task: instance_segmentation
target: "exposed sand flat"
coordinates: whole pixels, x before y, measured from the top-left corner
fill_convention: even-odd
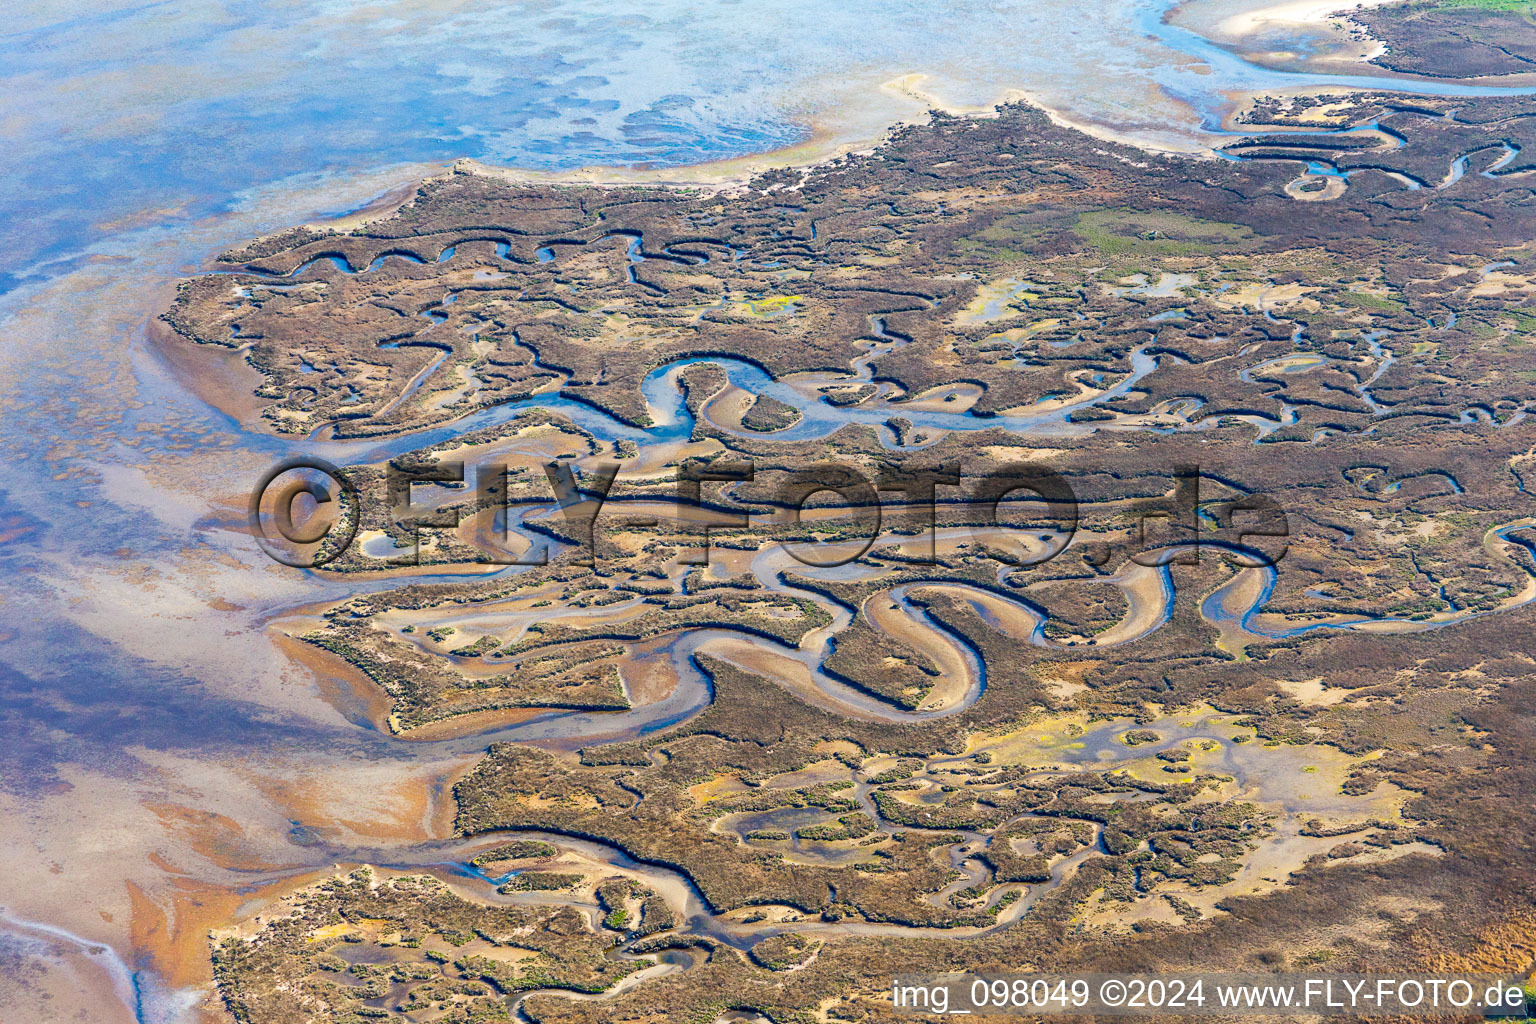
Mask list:
[[[1249,282],[1222,292],[1210,294],[1209,300],[1218,305],[1228,308],[1250,308],[1261,312],[1279,309],[1288,305],[1303,304],[1303,308],[1316,309],[1319,305],[1314,301],[1304,302],[1306,294],[1317,289],[1296,283],[1277,285],[1266,282]],[[1342,184],[1342,179],[1329,178],[1330,181],[1338,181]]]
[[[840,761],[831,759],[823,761],[815,762],[803,768],[771,777],[763,784],[769,788],[797,788],[813,786],[834,782],[854,780],[853,770]]]
[[[1343,196],[1347,188],[1347,183],[1342,177],[1305,174],[1285,185],[1285,193],[1294,199],[1306,202],[1330,201]],[[1311,187],[1318,182],[1322,183],[1320,188]]]
[[[309,673],[322,700],[341,716],[354,721],[365,721],[380,733],[389,733],[388,719],[395,701],[359,669],[336,655],[298,639],[297,635],[306,630],[294,629],[291,633],[272,630],[274,645],[294,663]]]
[[[1482,281],[1471,290],[1470,295],[1477,298],[1507,295],[1512,292],[1529,292],[1533,287],[1533,279],[1531,275],[1524,275],[1496,270],[1489,270],[1482,275]]]
[[[417,631],[404,637],[410,642],[431,653],[444,654],[472,643],[484,636],[494,637],[501,644],[513,643],[524,637],[529,627],[536,624],[589,631],[630,621],[646,613],[650,608],[636,595],[614,603],[586,608],[533,607],[538,602],[526,599],[500,603],[497,609],[480,609],[467,613],[462,606],[452,605],[433,610],[415,610],[391,612],[390,624],[402,628],[407,624],[416,626]],[[431,630],[450,626],[456,631],[442,641],[434,641],[427,635]],[[490,666],[486,674],[498,674],[506,670],[503,666]],[[460,667],[469,674],[475,674],[466,667]]]
[[[742,420],[753,403],[755,397],[752,393],[734,385],[727,385],[712,396],[699,411],[700,418],[731,433],[743,431]]]
[[[809,136],[801,143],[759,154],[670,168],[594,166],[565,171],[545,172],[495,166],[464,158],[456,162],[450,172],[472,172],[516,182],[608,186],[642,185],[719,191],[742,187],[762,172],[786,167],[806,169],[825,164],[847,155],[872,149],[896,126],[924,121],[932,109],[958,115],[987,114],[994,105],[1023,98],[1018,90],[1001,90],[992,105],[964,106],[944,101],[922,87],[929,76],[910,73],[850,95],[846,103],[838,104],[812,125]]]
[[[881,721],[899,720],[896,712],[884,710],[876,699],[858,695],[859,703],[843,700],[819,686],[806,662],[786,654],[755,644],[749,638],[717,637],[700,646],[700,652],[720,658],[774,682],[809,704],[832,713],[858,719]],[[857,693],[850,687],[845,687],[852,699]]]
[[[476,577],[488,577],[505,568],[504,566],[477,561],[448,562],[425,565],[403,565],[391,568],[384,567],[374,568],[370,567],[367,573],[368,578],[376,580],[405,578],[425,574],[459,577],[466,582],[473,582]],[[321,579],[342,580],[353,574],[330,572],[323,566],[310,571]],[[400,558],[409,554],[412,548],[401,548],[392,552],[388,557]],[[434,546],[429,543],[422,546],[423,555],[430,554]]]
[[[391,217],[416,194],[418,183],[413,180],[391,189],[372,201],[352,212],[335,218],[312,224],[307,226],[344,231],[351,231]],[[434,173],[445,173],[450,165],[439,165],[440,169]]]
[[[1278,4],[1269,4],[1232,15],[1218,23],[1217,30],[1222,36],[1240,38],[1276,27],[1319,26],[1338,16],[1347,16],[1350,10],[1384,5],[1398,0],[1289,0]]]
[[[1302,703],[1311,706],[1330,706],[1340,703],[1348,697],[1350,690],[1326,686],[1322,677],[1299,681],[1277,681],[1276,686],[1288,695]]]
[[[547,713],[547,708],[512,708],[478,711],[456,714],[451,718],[420,725],[398,734],[398,739],[409,742],[425,742],[455,739],[492,731],[521,723]]]
[[[1218,596],[1222,618],[1214,623],[1221,633],[1217,646],[1224,650],[1240,655],[1251,635],[1242,628],[1241,620],[1245,612],[1260,599],[1268,583],[1268,575],[1263,569],[1245,568],[1237,571],[1231,580],[1225,583],[1215,592]]]
[[[978,526],[961,530],[940,531],[936,551],[946,555],[971,547],[986,550],[994,550],[1026,563],[1043,562],[1065,550],[1060,534],[1046,531],[1031,531],[1007,526],[989,527]],[[1002,507],[1000,519],[1009,514],[1006,502]],[[1043,507],[1038,503],[1033,503],[1036,508]]]
[[[1173,10],[1169,20],[1238,51],[1260,65],[1294,70],[1300,68],[1322,72],[1331,70],[1355,74],[1375,70],[1364,63],[1380,55],[1384,48],[1380,42],[1340,30],[1335,26],[1347,19],[1352,9],[1377,6],[1394,0],[1234,0],[1187,0]]]
[[[21,884],[9,894],[0,929],[47,942],[61,958],[50,974],[79,980],[75,992],[100,999],[85,1019],[108,1022],[135,1020],[121,1001],[126,973],[107,947],[135,950],[133,969],[154,968],[156,992],[191,1008],[211,993],[207,932],[234,917],[242,906],[274,889],[266,883],[273,874],[298,874],[326,854],[288,841],[290,830],[300,822],[338,844],[374,844],[381,840],[413,842],[449,833],[443,820],[440,781],[459,769],[349,760],[345,754],[322,761],[241,758],[221,765],[165,752],[136,749],[146,775],[134,781],[70,769],[62,780],[66,785],[43,807],[0,795],[0,812],[25,825],[0,846]],[[11,922],[45,921],[53,931],[43,934]],[[28,1020],[56,1020],[61,1001]],[[28,1004],[12,1001],[0,981],[7,1011],[18,1011]],[[38,858],[32,844],[47,841],[55,852]],[[112,886],[89,888],[98,877],[115,880]],[[93,828],[82,836],[80,821],[91,820]]]
[[[1077,392],[1072,395],[1045,399],[1032,404],[1010,407],[1001,411],[1001,416],[1030,416],[1043,415],[1076,406],[1104,395],[1110,389],[1106,387],[1095,387],[1084,383],[1083,379],[1087,374],[1079,371],[1071,374],[1071,381]]]
[[[1034,297],[1029,291],[1029,283],[1015,278],[1007,278],[978,285],[976,297],[971,304],[954,315],[953,322],[958,325],[969,325],[1020,316],[1024,311],[1021,304]]]
[[[587,439],[552,424],[538,423],[521,428],[487,444],[457,444],[446,447],[439,457],[443,462],[463,461],[470,465],[491,464],[518,456],[512,467],[525,466],[537,469],[546,463],[563,455],[587,456],[589,449]]]
[[[637,455],[622,461],[617,481],[634,482],[650,478],[662,479],[671,475],[667,470],[686,460],[714,455],[724,450],[724,446],[714,437],[697,441],[651,443],[641,446]],[[607,452],[599,456],[592,456],[577,460],[577,466],[587,472],[598,464],[613,462],[613,456]]]
[[[632,705],[638,707],[662,701],[674,692],[679,682],[675,665],[667,653],[676,637],[667,634],[628,645],[625,652],[617,661],[621,684]]]
[[[705,804],[713,800],[752,792],[752,788],[733,775],[718,775],[705,782],[696,784],[687,789],[690,798],[700,805]]]
[[[932,687],[920,706],[920,710],[929,711],[953,707],[963,700],[975,682],[970,664],[951,638],[941,633],[918,614],[910,613],[904,601],[894,602],[890,591],[874,594],[864,603],[863,610],[867,618],[877,629],[904,645],[927,656],[938,669],[938,676],[932,678]],[[962,588],[926,587],[914,588],[918,595],[930,591],[952,590],[967,596]]]
[[[992,754],[996,762],[1007,764],[1042,765],[1055,764],[1068,759],[1074,751],[1086,749],[1081,737],[1085,734],[1090,719],[1086,712],[1040,718],[1017,730],[998,734],[978,734],[971,737],[966,748],[966,757],[984,750]]]
[[[496,557],[506,559],[521,559],[527,557],[534,546],[534,540],[514,531],[498,531],[494,526],[499,510],[491,507],[461,518],[455,533],[461,542],[482,551],[493,552]]]
[[[1168,599],[1164,589],[1163,570],[1131,561],[1119,574],[1106,580],[1121,588],[1128,603],[1128,613],[1120,623],[1097,635],[1093,641],[1096,646],[1112,646],[1130,641],[1154,629],[1168,613]]]
[[[1065,770],[1118,770],[1150,782],[1167,781],[1166,765],[1154,752],[1175,747],[1185,752],[1194,771],[1233,777],[1217,794],[1222,801],[1251,801],[1274,817],[1275,834],[1254,840],[1231,883],[1194,889],[1175,881],[1158,886],[1155,895],[1172,894],[1188,900],[1207,916],[1218,912],[1215,905],[1226,896],[1269,892],[1283,885],[1310,857],[1327,854],[1341,844],[1366,838],[1379,830],[1374,822],[1399,823],[1408,792],[1386,782],[1363,796],[1343,793],[1341,785],[1352,769],[1379,756],[1380,751],[1358,757],[1326,745],[1265,744],[1250,727],[1237,724],[1242,716],[1214,713],[1208,708],[1195,708],[1139,725],[1161,737],[1158,741],[1133,747],[1123,741],[1131,721],[1089,723],[1084,715],[1051,716],[1004,735],[975,737],[967,751],[986,750],[1005,764],[1056,765]],[[1094,903],[1085,913],[1088,919],[1106,925],[1160,918],[1164,912],[1154,901],[1112,911],[1108,904]],[[1415,853],[1437,854],[1441,851],[1424,843],[1410,843],[1337,858],[1339,863],[1376,863]],[[1336,836],[1308,836],[1301,833],[1310,821],[1318,818],[1326,829],[1357,827]]]
[[[1506,557],[1510,557],[1515,547],[1514,542],[1500,535],[1500,531],[1511,532],[1516,528],[1536,525],[1536,519],[1527,518],[1489,530],[1484,536],[1483,547],[1490,552],[1499,551]],[[1536,600],[1536,576],[1528,576],[1525,584],[1519,594],[1509,600],[1507,606],[1510,607]]]
[[[402,609],[392,610],[379,616],[378,622],[397,628],[410,624],[445,621],[462,622],[478,621],[483,615],[488,622],[499,616],[511,616],[530,611],[541,601],[552,601],[558,598],[562,589],[559,583],[551,582],[535,587],[529,587],[512,596],[476,604],[472,613],[465,612],[462,607],[452,606],[441,609]]]
[[[988,623],[1015,639],[1030,642],[1040,624],[1039,616],[1025,605],[985,591],[969,589],[962,592],[957,588],[939,588],[932,589],[953,589],[960,593],[963,598],[974,605],[984,609],[989,617]]]
[[[937,386],[901,402],[892,408],[920,411],[929,411],[959,413],[967,411],[973,407],[985,390],[978,385],[963,382]]]
[[[126,966],[121,964],[111,950],[41,922],[25,922],[0,915],[0,933],[15,956],[25,956],[26,972],[8,970],[0,974],[0,1004],[5,1006],[8,1019],[19,1021],[90,1021],[94,1024],[138,1024],[132,1005],[136,999]]]
[[[1185,899],[1205,916],[1221,914],[1216,904],[1231,896],[1255,896],[1275,891],[1288,884],[1290,876],[1302,868],[1310,858],[1326,855],[1345,840],[1341,838],[1323,838],[1302,835],[1291,825],[1283,828],[1274,836],[1260,843],[1259,848],[1249,853],[1232,881],[1224,885],[1196,888],[1170,883],[1161,890]],[[1372,848],[1360,854],[1326,862],[1329,866],[1379,864],[1410,855],[1443,856],[1444,851],[1430,844],[1417,841],[1385,848]],[[1123,921],[1140,919],[1133,914]]]
[[[1117,125],[1076,117],[1032,91],[1004,84],[1004,79],[993,74],[982,79],[996,83],[982,102],[967,103],[942,95],[932,75],[911,73],[884,80],[847,76],[824,84],[823,90],[840,96],[840,102],[819,105],[819,114],[808,122],[809,135],[797,144],[747,156],[667,168],[594,165],[570,170],[540,171],[496,166],[467,158],[456,161],[445,173],[474,173],[517,183],[544,184],[580,184],[607,188],[640,185],[710,191],[727,191],[745,187],[756,175],[786,167],[806,171],[852,154],[870,152],[895,128],[926,121],[932,111],[963,117],[992,117],[998,105],[1024,101],[1040,107],[1057,123],[1104,140],[1126,143],[1161,152],[1197,153],[1203,150],[1191,137],[1166,134],[1154,138],[1121,130]]]
[[[261,398],[258,393],[265,380],[265,376],[249,364],[245,348],[231,349],[218,346],[186,344],[164,321],[152,320],[145,326],[150,351],[193,394],[247,426],[260,423],[262,411],[270,404],[270,400]]]

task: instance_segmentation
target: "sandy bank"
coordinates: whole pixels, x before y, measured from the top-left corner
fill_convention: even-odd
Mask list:
[[[598,165],[552,171],[501,166],[466,157],[447,165],[439,175],[471,173],[518,184],[551,186],[634,187],[672,188],[706,192],[721,192],[747,188],[753,179],[769,171],[791,168],[807,173],[847,157],[872,153],[900,128],[927,122],[932,114],[984,118],[997,116],[999,107],[1020,101],[1037,107],[1059,125],[1108,142],[1131,145],[1152,153],[1203,155],[1209,152],[1192,140],[1150,140],[1109,126],[1073,119],[1021,88],[1003,88],[986,104],[964,104],[947,99],[932,89],[930,75],[910,72],[857,93],[858,100],[836,105],[836,115],[807,121],[807,137],[794,145],[727,159],[667,167]],[[315,230],[348,231],[391,216],[414,195],[417,182],[413,181],[390,191],[362,208],[338,218],[305,224]]]
[[[1224,38],[1242,38],[1275,28],[1304,28],[1324,25],[1334,17],[1347,17],[1352,10],[1381,6],[1398,0],[1288,0],[1278,4],[1269,4],[1228,16],[1216,26],[1217,33]]]
[[[1168,21],[1202,36],[1258,66],[1282,71],[1391,77],[1387,71],[1369,63],[1384,51],[1384,46],[1347,20],[1353,12],[1398,0],[1232,0],[1186,0],[1167,14]]]

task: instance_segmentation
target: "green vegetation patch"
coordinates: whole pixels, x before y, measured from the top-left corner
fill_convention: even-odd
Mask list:
[[[541,859],[555,856],[558,852],[555,847],[548,843],[536,840],[517,840],[494,848],[473,858],[470,862],[472,866],[483,867],[489,864],[507,861]]]
[[[573,888],[582,882],[583,878],[582,874],[541,871],[527,871],[519,874],[500,887],[498,891],[504,894],[526,891],[559,891]]]
[[[530,989],[551,987],[591,993],[604,991],[643,964],[611,959],[605,955],[612,938],[592,931],[575,908],[490,906],[463,899],[438,880],[424,875],[380,879],[366,867],[301,891],[286,900],[285,912],[264,919],[254,934],[214,938],[212,954],[215,979],[234,1020],[263,1024],[353,1024],[366,1019],[481,1021],[506,1020],[507,996]]]
[[[802,417],[800,410],[769,395],[760,395],[742,417],[742,424],[748,429],[761,432],[770,432],[785,429],[797,423]]]
[[[821,944],[797,933],[787,933],[770,937],[759,942],[752,947],[749,954],[755,963],[768,970],[782,971],[801,966],[819,951]]]
[[[1079,216],[1072,230],[1090,245],[1106,254],[1142,257],[1194,255],[1245,248],[1254,240],[1254,232],[1246,226],[1196,218],[1169,212],[1146,212],[1129,210],[1107,209],[1087,212]]]

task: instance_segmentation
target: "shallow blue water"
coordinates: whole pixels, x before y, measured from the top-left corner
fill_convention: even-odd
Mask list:
[[[921,70],[972,102],[985,102],[1008,86],[1024,87],[1056,104],[1079,102],[1083,112],[1126,111],[1128,98],[1175,95],[1213,128],[1228,90],[1288,84],[1381,84],[1381,78],[1291,75],[1257,68],[1184,28],[1162,23],[1172,0],[1120,0],[1088,10],[1047,0],[954,3],[941,12],[916,0],[828,5],[812,0],[783,0],[767,7],[731,0],[708,3],[559,0],[555,3],[385,0],[367,5],[318,0],[147,3],[109,0],[86,11],[59,3],[23,4],[0,35],[0,181],[0,291],[27,276],[66,269],[104,235],[150,223],[196,220],[246,203],[262,188],[379,167],[470,158],[543,170],[600,164],[674,166],[768,150],[805,139],[810,125],[890,76]],[[1404,80],[1406,91],[1466,94],[1498,91]],[[1208,74],[1169,58],[1181,53],[1204,60]]]
[[[0,141],[0,287],[40,264],[89,251],[93,238],[152,220],[193,220],[240,204],[263,185],[396,164],[445,161],[466,156],[522,167],[557,169],[598,163],[672,166],[768,150],[803,139],[817,101],[796,90],[819,78],[868,69],[904,70],[960,65],[980,48],[1005,45],[1034,12],[1028,2],[962,3],[940,17],[919,1],[828,5],[811,0],[783,0],[766,9],[735,0],[703,4],[590,0],[342,3],[320,0],[143,3],[136,0],[107,0],[87,11],[55,2],[23,5],[0,35]]]

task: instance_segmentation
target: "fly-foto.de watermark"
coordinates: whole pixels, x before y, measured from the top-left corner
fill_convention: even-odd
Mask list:
[[[890,1004],[897,1014],[930,1019],[969,1015],[1042,1016],[1256,1016],[1307,1017],[1345,1016],[1525,1018],[1528,1004],[1524,978],[1485,974],[1422,976],[1394,975],[1330,975],[1299,973],[1181,973],[1157,974],[1057,974],[1007,975],[958,973],[896,976],[889,989]]]
[[[938,562],[933,539],[942,518],[965,524],[979,554],[1020,568],[1048,563],[1071,547],[1080,525],[1080,502],[1068,478],[1048,466],[1020,461],[966,474],[960,464],[925,465],[892,463],[871,474],[844,463],[825,462],[789,469],[775,463],[773,491],[748,503],[730,500],[726,488],[758,480],[757,466],[749,459],[682,461],[670,496],[639,495],[648,509],[663,501],[675,510],[676,561],[684,566],[709,564],[712,534],[749,532],[772,521],[780,527],[807,524],[806,513],[839,514],[835,540],[802,538],[777,540],[792,557],[810,568],[837,567],[864,557],[894,518],[920,542],[907,562]],[[632,502],[613,498],[621,463],[599,463],[581,475],[568,461],[552,461],[543,467],[549,497],[512,499],[512,466],[496,462],[479,463],[473,472],[473,499],[435,505],[417,500],[418,485],[463,490],[471,483],[463,461],[412,467],[390,462],[383,474],[381,513],[364,516],[366,496],[352,474],[320,459],[294,458],[273,466],[253,487],[248,510],[249,529],[265,552],[284,565],[313,569],[341,558],[352,547],[364,518],[412,541],[391,564],[419,564],[421,530],[455,530],[468,514],[497,513],[503,536],[515,533],[514,521],[529,529],[532,514],[558,517],[571,564],[597,565],[603,517],[622,514],[625,528],[657,525],[656,517],[636,516]],[[1273,567],[1285,555],[1290,526],[1279,504],[1261,492],[1203,504],[1197,466],[1175,466],[1173,494],[1132,500],[1118,515],[1122,527],[1114,541],[1097,539],[1075,545],[1085,563],[1097,567],[1128,559],[1144,565],[1193,562],[1208,547],[1239,567]],[[549,561],[549,545],[530,545],[526,551],[480,550],[480,563],[503,565],[543,565]]]

